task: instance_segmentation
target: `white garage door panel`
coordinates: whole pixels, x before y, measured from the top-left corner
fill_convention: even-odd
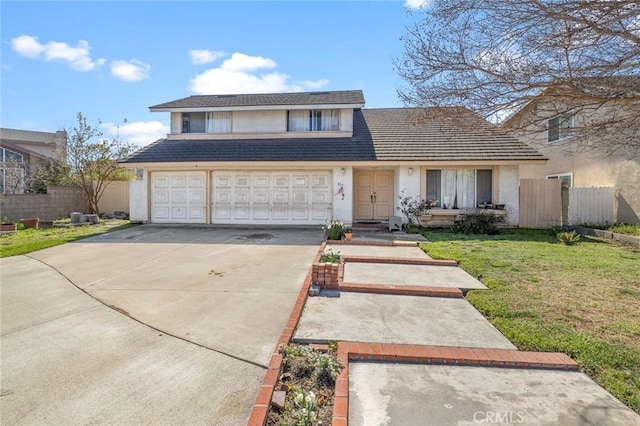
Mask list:
[[[332,209],[330,184],[331,177],[329,172],[316,172],[312,173],[276,171],[278,172],[214,172],[212,176],[212,223],[229,224],[324,224],[330,219]]]
[[[151,210],[152,214],[151,221],[157,223],[205,223],[205,206],[206,174],[202,172],[153,172],[152,177],[152,191]]]

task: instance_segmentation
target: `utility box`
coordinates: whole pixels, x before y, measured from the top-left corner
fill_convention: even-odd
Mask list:
[[[396,216],[392,216],[391,218],[390,216],[388,223],[388,227],[389,231],[398,231],[402,230],[402,221],[401,217]]]

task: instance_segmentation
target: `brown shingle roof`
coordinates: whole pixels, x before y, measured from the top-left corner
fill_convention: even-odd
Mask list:
[[[225,107],[254,106],[282,106],[305,105],[321,105],[332,104],[364,105],[364,96],[362,90],[344,91],[307,92],[289,93],[253,94],[218,95],[197,95],[184,98],[159,104],[150,107],[151,111],[155,110],[175,108],[203,108],[210,107],[214,108]]]
[[[539,153],[514,137],[504,133],[475,113],[465,108],[392,108],[388,109],[363,109],[364,118],[371,136],[376,154],[378,160],[466,161],[479,160],[540,160],[545,158]]]
[[[325,138],[320,135],[313,138],[300,138],[196,140],[161,139],[130,156],[123,163],[219,161],[237,162],[256,161],[290,161],[294,162],[317,161],[484,161],[510,160],[514,161],[545,160],[541,154],[511,136],[505,134],[476,114],[464,108],[413,109],[409,108],[354,110],[354,128],[352,137]],[[447,117],[456,118],[452,122]]]

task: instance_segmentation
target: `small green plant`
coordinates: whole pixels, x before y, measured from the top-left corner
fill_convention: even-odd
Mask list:
[[[305,345],[289,345],[289,346],[281,348],[280,352],[284,355],[284,363],[290,366],[295,366],[296,373],[305,373],[303,374],[315,373],[316,380],[319,385],[323,383],[332,385],[343,367],[341,362],[334,352],[324,353],[313,349]]]
[[[346,227],[344,223],[339,221],[333,218],[327,225],[323,227],[327,236],[327,240],[340,240],[344,234]]]
[[[294,396],[294,404],[299,410],[299,416],[296,425],[299,426],[310,426],[315,424],[317,420],[317,402],[315,394],[312,391],[308,392],[301,390]]]
[[[556,235],[560,243],[564,244],[565,245],[574,245],[580,242],[580,235],[575,232],[576,231],[572,231],[570,232],[561,232]]]
[[[506,221],[506,217],[503,215],[499,215],[489,211],[477,210],[469,211],[464,214],[462,220],[454,225],[451,229],[452,232],[458,234],[475,234],[494,235],[499,233],[499,229],[498,226]]]
[[[332,385],[335,381],[338,375],[343,367],[341,361],[335,355],[330,353],[320,354],[317,358],[315,362],[315,370],[317,374],[319,382],[324,382]]]
[[[325,263],[339,263],[340,259],[340,252],[333,252],[332,249],[329,249],[323,253],[320,257],[320,262]]]

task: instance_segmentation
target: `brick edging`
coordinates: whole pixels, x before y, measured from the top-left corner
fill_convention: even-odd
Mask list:
[[[248,422],[248,426],[263,426],[267,418],[274,390],[279,378],[282,367],[283,356],[279,352],[281,346],[289,344],[297,326],[306,302],[312,281],[312,271],[310,269],[306,276],[290,315],[289,319],[277,343],[271,358],[259,392],[255,402]],[[326,247],[326,242],[322,242],[314,259],[314,263],[319,262],[320,257]]]
[[[349,241],[345,240],[326,240],[327,244],[332,245],[351,245],[374,246],[382,246],[386,247],[388,246],[411,247],[415,247],[419,246],[420,242],[412,241],[374,241],[352,240]]]
[[[444,365],[515,368],[567,370],[574,371],[579,370],[578,364],[565,354],[561,353],[533,352],[523,352],[512,349],[497,349],[435,346],[341,341],[338,345],[338,356],[344,367],[336,379],[334,398],[334,407],[332,421],[332,426],[348,426],[349,386],[349,360],[368,361],[378,361]]]
[[[437,346],[364,342],[341,342],[346,348],[342,351],[347,351],[350,360],[362,360],[453,365],[461,366],[465,365],[474,366],[514,368],[526,368],[564,370],[579,370],[578,364],[564,353],[540,352],[528,352],[515,349],[504,349],[465,347]]]
[[[419,265],[448,266],[457,267],[459,266],[458,262],[451,260],[424,259],[414,258],[387,257],[367,256],[341,255],[341,259],[345,262],[358,263],[369,263],[392,264]]]

